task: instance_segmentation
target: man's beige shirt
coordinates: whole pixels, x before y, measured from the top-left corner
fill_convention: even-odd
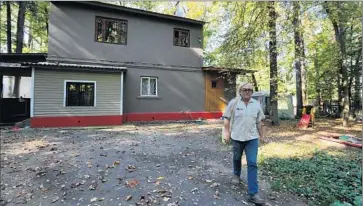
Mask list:
[[[251,98],[247,105],[242,101],[240,97],[237,100],[237,104],[235,108],[234,119],[231,126],[232,126],[231,137],[233,140],[242,141],[248,141],[259,137],[259,133],[257,127],[258,123],[265,118],[265,116],[260,104],[257,100]],[[236,98],[230,101],[223,115],[224,118],[230,119],[231,117],[232,108],[236,100]]]

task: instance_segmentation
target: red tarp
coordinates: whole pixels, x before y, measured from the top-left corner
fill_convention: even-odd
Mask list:
[[[323,139],[329,141],[336,142],[342,144],[343,144],[354,147],[361,148],[362,148],[362,143],[355,143],[347,141],[341,140],[340,140],[338,136],[321,136],[318,138]]]

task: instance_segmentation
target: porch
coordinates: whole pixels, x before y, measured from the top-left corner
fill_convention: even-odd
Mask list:
[[[30,118],[31,114],[32,95],[31,86],[33,82],[32,70],[31,66],[25,66],[21,64],[24,62],[37,62],[46,60],[46,54],[38,53],[40,54],[35,54],[31,53],[27,54],[18,54],[1,54],[0,57],[0,125],[13,125],[14,123],[22,121]]]

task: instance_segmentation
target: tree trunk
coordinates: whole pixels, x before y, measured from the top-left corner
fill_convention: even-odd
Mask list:
[[[33,38],[32,33],[32,24],[30,20],[29,22],[29,28],[28,39],[27,46],[32,52],[32,42]]]
[[[295,1],[293,4],[294,15],[293,18],[294,32],[295,52],[295,62],[296,82],[296,91],[297,107],[297,111],[296,115],[299,119],[300,118],[302,114],[303,104],[302,86],[301,59],[302,61],[301,52],[301,34],[300,36],[301,31],[301,27],[299,15],[300,11],[300,3]]]
[[[269,39],[270,37],[269,43],[270,65],[270,108],[271,112],[270,112],[272,123],[272,125],[279,125],[278,108],[278,101],[277,92],[278,86],[277,82],[278,78],[277,71],[277,50],[276,46],[277,42],[276,37],[276,19],[277,17],[275,9],[275,2],[268,2],[269,20],[268,27],[269,25]]]
[[[11,26],[11,6],[10,1],[6,1],[7,11],[7,49],[8,53],[12,53],[12,43]]]
[[[338,67],[340,68],[337,75],[337,79],[338,95],[339,110],[341,113],[342,109],[343,101],[343,95],[342,97],[343,92],[342,81],[342,77],[341,66]]]
[[[301,83],[302,95],[303,105],[309,104],[308,103],[307,85],[307,74],[305,66],[305,55],[304,42],[303,33],[303,29],[301,29],[300,36],[301,42],[300,49],[301,47],[300,53],[301,51]],[[301,24],[301,19],[300,21],[300,26]]]
[[[16,48],[15,52],[18,53],[22,53],[23,48],[24,32],[25,13],[26,11],[26,2],[20,1],[19,3],[18,1],[19,7],[18,14],[17,31]],[[14,94],[16,98],[19,98],[20,80],[20,76],[15,76],[14,89]]]
[[[26,7],[26,2],[20,1],[19,3],[18,1],[19,7],[18,15],[17,26],[17,34],[16,49],[16,53],[22,53],[23,48],[24,30],[25,15]]]
[[[252,79],[255,91],[258,91],[259,90],[258,87],[257,81],[255,76],[252,72]]]
[[[357,112],[361,109],[361,92],[362,86],[360,82],[361,73],[360,69],[361,69],[359,64],[361,57],[362,49],[361,47],[358,53],[354,67],[355,67],[354,72],[354,95],[353,97],[354,111],[353,111],[356,116]]]
[[[320,109],[321,101],[321,97],[320,80],[320,73],[318,60],[317,56],[317,52],[315,52],[314,65],[316,77],[315,79],[315,83],[316,99],[316,106],[318,107],[318,111],[322,111]]]
[[[345,64],[346,54],[346,49],[345,26],[345,22],[343,22],[342,17],[341,4],[344,2],[331,2],[335,5],[337,14],[337,18],[334,18],[330,9],[327,2],[324,2],[324,6],[327,13],[328,14],[331,21],[332,22],[335,33],[336,40],[338,44],[339,48],[339,57],[338,61],[340,66],[341,80],[341,87],[338,87],[338,91],[341,90],[338,95],[343,99],[342,110],[342,115],[343,121],[342,123],[344,127],[348,126],[349,112],[349,97],[348,78],[348,74],[347,65]]]
[[[46,33],[47,31],[46,35],[49,36],[49,22],[48,24],[49,20],[49,16],[46,16],[46,22],[45,20],[46,26]],[[44,9],[44,11],[47,15],[48,14],[48,10],[46,6]]]

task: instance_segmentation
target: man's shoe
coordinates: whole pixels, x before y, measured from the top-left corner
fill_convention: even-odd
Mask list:
[[[265,202],[265,200],[261,198],[258,194],[257,194],[250,196],[248,200],[249,201],[256,204],[264,204]]]
[[[236,176],[238,175],[233,175],[232,180],[232,184],[240,184],[240,177]]]

